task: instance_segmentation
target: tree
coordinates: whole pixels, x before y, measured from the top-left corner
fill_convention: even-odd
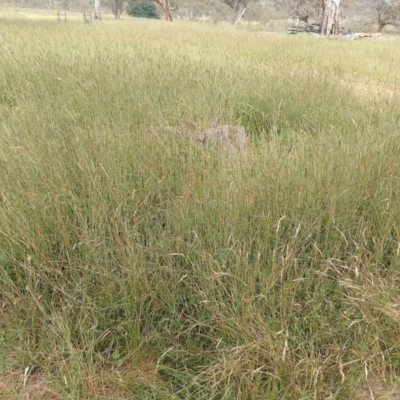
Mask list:
[[[179,3],[177,3],[176,11],[174,14],[182,18],[192,19],[214,19],[212,20],[225,19],[229,14],[229,18],[231,17],[230,8],[219,0],[179,0]]]
[[[233,11],[233,16],[232,23],[234,24],[240,21],[245,13],[247,9],[248,5],[248,0],[221,0],[223,3],[230,7]]]
[[[351,2],[352,14],[359,16],[366,22],[376,24],[378,25],[378,31],[381,32],[388,25],[394,25],[397,29],[400,24],[400,0],[359,0]]]
[[[165,15],[165,17],[166,21],[173,21],[172,15],[171,12],[171,7],[170,0],[152,0],[161,7]]]
[[[323,16],[321,28],[321,33],[325,35],[335,35],[339,34],[339,25],[340,3],[341,0],[322,0],[321,4],[323,5]]]
[[[309,23],[311,19],[320,20],[322,15],[321,10],[323,6],[321,0],[275,0],[276,7],[281,9],[285,11],[289,16],[295,20],[296,27],[300,21],[307,23]]]
[[[325,35],[338,34],[339,32],[339,22],[340,6],[341,0],[276,0],[276,4],[286,7],[286,9],[291,11],[291,15],[296,21],[296,26],[300,20],[308,24],[311,18],[312,18],[318,21],[321,25],[321,33]]]
[[[142,18],[159,19],[157,9],[153,1],[149,0],[131,0],[127,8],[127,14],[136,17]]]
[[[398,26],[400,18],[400,2],[393,0],[376,0],[376,5],[375,7],[377,14],[378,31],[381,32],[385,26],[390,25]]]
[[[118,19],[120,18],[120,15],[123,9],[124,4],[124,0],[111,0],[110,3],[111,11],[112,11],[115,18]]]
[[[93,13],[94,19],[102,20],[101,19],[100,2],[100,0],[94,0],[94,9]]]

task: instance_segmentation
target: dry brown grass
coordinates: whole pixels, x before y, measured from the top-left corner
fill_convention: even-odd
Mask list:
[[[34,374],[28,377],[25,386],[23,386],[23,373],[10,371],[4,371],[0,376],[0,391],[5,399],[37,400],[57,400],[62,398],[53,386],[48,380],[45,374],[42,373]]]
[[[391,385],[383,379],[378,376],[373,376],[368,378],[366,382],[359,388],[352,400],[368,400],[372,399],[389,400],[395,400],[400,398],[400,387]]]
[[[342,79],[341,83],[345,88],[350,90],[352,93],[366,101],[374,103],[381,100],[391,100],[398,97],[400,94],[400,87],[395,83],[385,82],[381,80],[377,79],[354,76],[350,76]]]
[[[131,363],[127,362],[119,368],[103,367],[105,368],[82,368],[85,376],[82,380],[85,387],[84,391],[90,398],[103,399],[122,398],[130,393],[130,387],[133,382],[142,381],[155,381],[159,379],[156,362],[153,358],[148,357],[138,362],[134,361]],[[11,369],[0,373],[0,391],[2,399],[37,400],[59,400],[65,397],[60,387],[53,383],[45,373],[33,371],[27,378],[24,386],[24,371],[12,370]],[[13,361],[16,356],[12,353],[6,356]],[[65,376],[64,379],[65,385],[68,386]]]

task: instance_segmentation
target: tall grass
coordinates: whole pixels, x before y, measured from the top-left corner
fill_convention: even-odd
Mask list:
[[[57,24],[55,20],[27,22],[4,18],[1,23],[0,64],[0,317],[0,389],[9,399],[31,394],[41,398],[186,399],[342,399],[356,396],[366,384],[374,391],[392,391],[395,399],[400,364],[399,331],[400,177],[397,90],[400,55],[396,41],[343,43],[274,34],[238,31],[227,27],[139,20]],[[191,138],[196,131],[223,123],[245,126],[251,140],[248,150],[234,159],[219,149],[198,146]],[[23,371],[29,364],[37,368],[21,388]]]

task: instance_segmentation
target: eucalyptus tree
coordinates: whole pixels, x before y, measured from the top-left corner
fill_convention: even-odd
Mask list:
[[[349,7],[349,11],[352,16],[359,16],[366,24],[376,24],[379,32],[381,32],[388,25],[393,25],[398,29],[400,25],[400,0],[347,0]]]
[[[322,16],[321,12],[323,5],[321,0],[275,0],[275,6],[284,12],[289,16],[294,19],[296,27],[300,21],[308,23],[312,20],[320,20]]]
[[[110,0],[110,4],[111,10],[113,14],[116,19],[119,19],[124,6],[124,0]]]
[[[233,12],[233,16],[232,21],[233,24],[240,22],[246,11],[248,7],[250,0],[221,0],[221,2],[225,4],[231,8]]]
[[[100,4],[100,0],[94,0],[94,8],[93,13],[94,19],[102,20],[101,19],[101,13]]]
[[[389,25],[393,25],[398,27],[400,22],[400,1],[396,0],[374,0],[375,6],[375,15],[374,22],[377,22],[378,26],[378,31],[381,33],[385,26]]]
[[[167,21],[173,21],[173,19],[171,11],[171,4],[170,0],[153,0],[156,4],[160,6],[164,13],[166,22]]]
[[[321,24],[321,33],[325,35],[338,34],[339,32],[339,21],[341,0],[275,0],[276,6],[287,11],[290,16],[295,20],[296,25],[301,21],[308,23],[312,20],[316,21]]]
[[[322,18],[321,33],[325,35],[335,35],[339,34],[339,24],[340,6],[341,0],[322,0]]]

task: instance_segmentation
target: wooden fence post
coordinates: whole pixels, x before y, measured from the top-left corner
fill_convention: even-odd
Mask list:
[[[91,23],[92,21],[92,13],[88,14],[88,17],[85,11],[83,14],[85,23]]]
[[[57,21],[60,22],[61,22],[62,19],[61,19],[63,15],[64,19],[64,22],[66,22],[66,12],[62,12],[58,11],[57,14]]]

